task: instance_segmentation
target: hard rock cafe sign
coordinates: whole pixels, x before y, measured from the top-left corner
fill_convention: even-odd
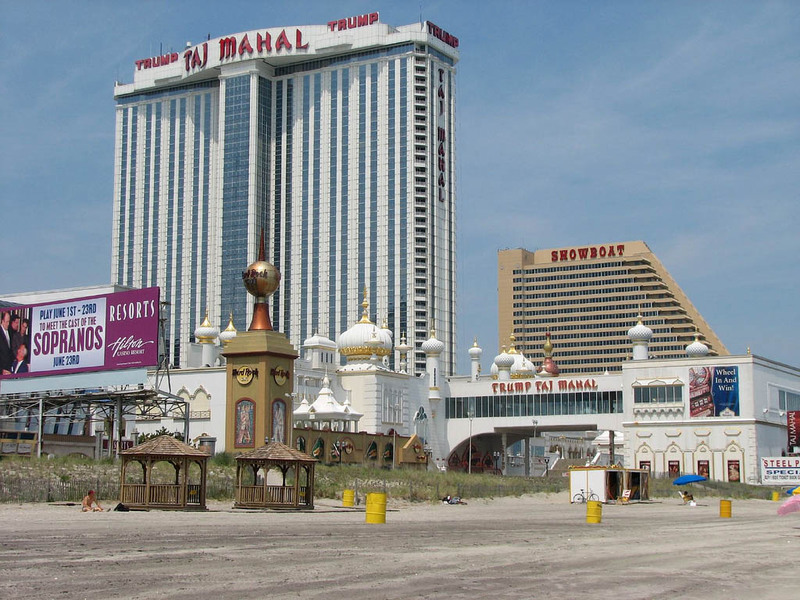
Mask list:
[[[274,380],[277,385],[282,386],[287,382],[290,375],[289,371],[281,367],[278,367],[271,370],[271,374]]]
[[[237,382],[242,385],[247,385],[258,375],[258,370],[250,367],[243,367],[236,369],[236,368],[232,370],[232,374],[236,377]]]

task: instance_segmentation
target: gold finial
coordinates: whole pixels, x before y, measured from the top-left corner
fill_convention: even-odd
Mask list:
[[[477,336],[474,337],[473,347],[478,347],[477,340]]]
[[[750,355],[751,353],[751,349],[748,345],[747,350],[747,354]]]
[[[511,333],[510,337],[509,338],[510,344],[508,353],[511,354],[517,354],[517,352],[515,346],[515,341],[516,339],[514,333]]]
[[[361,304],[363,308],[361,320],[358,322],[361,323],[372,324],[371,320],[369,319],[368,312],[369,303],[367,299],[367,289],[364,285],[363,292],[363,300]]]
[[[551,341],[551,335],[549,330],[549,326],[548,326],[545,333],[546,339],[545,343],[543,346],[543,350],[546,358],[551,357],[552,355],[553,345]]]

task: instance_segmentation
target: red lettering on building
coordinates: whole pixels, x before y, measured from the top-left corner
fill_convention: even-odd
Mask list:
[[[308,48],[308,43],[303,44],[302,41],[302,31],[298,29],[296,31],[296,42],[295,47],[297,50],[306,49]]]
[[[343,31],[362,27],[374,24],[379,21],[379,12],[373,12],[327,22],[330,31]]]
[[[459,39],[429,21],[426,22],[428,33],[431,35],[454,48],[458,48],[459,44]]]
[[[292,46],[287,37],[285,30],[282,30],[278,36],[275,45],[275,51],[278,52],[283,48],[286,48],[287,50],[291,50]]]
[[[239,57],[246,53],[249,54],[253,54],[253,49],[249,41],[247,33],[245,34],[238,46],[238,51]]]
[[[551,251],[551,262],[555,262],[571,260],[581,260],[610,257],[623,256],[625,247],[624,243],[615,245],[607,245],[577,248],[573,248],[561,250],[555,250]]]
[[[179,57],[178,52],[174,52],[135,61],[136,70],[154,68],[171,64],[178,61]]]
[[[263,51],[271,52],[272,48],[271,43],[271,35],[266,31],[263,38],[260,33],[257,33],[257,52],[260,53],[265,52]]]
[[[219,56],[220,60],[234,57],[236,52],[237,41],[235,37],[228,37],[226,38],[221,38],[219,41],[219,46],[220,52]]]
[[[200,46],[193,49],[195,50],[187,50],[184,54],[185,64],[185,68],[187,72],[191,71],[193,68],[198,67],[202,68],[206,65],[208,58],[208,43],[206,42]],[[200,52],[201,47],[203,51],[201,58]]]

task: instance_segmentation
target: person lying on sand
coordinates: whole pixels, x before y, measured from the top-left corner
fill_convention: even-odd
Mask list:
[[[97,500],[94,490],[89,490],[87,495],[83,497],[82,506],[82,512],[101,512],[104,510]]]
[[[446,504],[462,504],[466,505],[467,503],[457,496],[452,496],[448,495],[442,498],[442,502]]]

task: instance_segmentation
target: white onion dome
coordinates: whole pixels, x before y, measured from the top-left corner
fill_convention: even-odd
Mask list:
[[[503,368],[508,369],[514,364],[514,356],[506,351],[506,347],[504,345],[500,354],[496,356],[494,360],[494,364],[499,368]]]
[[[475,336],[473,346],[469,348],[468,353],[472,359],[479,359],[482,355],[482,349],[478,346],[477,342],[477,338]]]
[[[422,351],[427,355],[433,356],[441,354],[445,348],[444,343],[435,338],[435,329],[431,328],[430,336],[421,346]]]
[[[225,330],[219,333],[219,338],[223,345],[226,346],[237,336],[238,332],[235,327],[233,323],[233,314],[231,311],[228,325]]]
[[[641,314],[639,314],[637,324],[628,330],[627,334],[629,339],[633,341],[648,341],[653,337],[653,332],[650,328],[643,324],[643,318]]]
[[[306,339],[303,343],[303,348],[316,349],[336,350],[336,343],[324,336],[319,335],[316,331],[312,336]]]
[[[532,362],[525,357],[523,353],[519,352],[515,355],[514,363],[511,368],[511,378],[531,378],[535,376],[535,368]]]
[[[361,320],[339,336],[337,345],[339,353],[347,358],[348,362],[355,361],[369,360],[374,354],[380,357],[387,356],[391,353],[392,345],[392,339],[387,330],[378,329],[368,316],[368,303],[365,290],[362,304],[363,310]],[[373,338],[373,332],[379,343],[375,347],[368,343]]]
[[[709,349],[706,345],[699,341],[699,333],[695,332],[694,341],[685,348],[686,354],[690,357],[700,357],[705,356],[709,354]]]
[[[219,334],[219,330],[210,323],[207,312],[203,321],[195,330],[194,334],[198,343],[204,343],[209,344],[214,343]]]
[[[490,368],[490,375],[493,379],[497,379],[499,371],[497,365],[493,362]]]
[[[381,328],[382,331],[386,333],[391,341],[392,338],[393,340],[393,335],[391,330],[389,328],[386,319],[384,319]]]

